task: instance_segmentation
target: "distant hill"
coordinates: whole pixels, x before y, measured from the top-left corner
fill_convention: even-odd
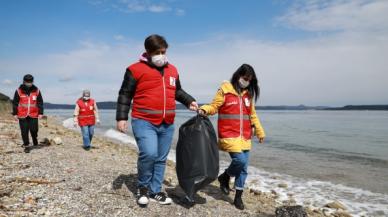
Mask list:
[[[73,109],[75,108],[75,104],[58,104],[48,103],[44,103],[44,108],[47,109]],[[111,102],[107,101],[109,102],[97,102],[97,105],[98,109],[116,109],[116,102]]]
[[[45,101],[44,106],[44,108],[47,109],[74,109],[75,107],[75,105],[65,104],[58,104],[46,103]]]
[[[10,112],[12,108],[12,103],[11,99],[7,96],[1,93],[0,94],[0,113],[6,112]]]
[[[343,107],[336,107],[326,108],[323,110],[388,110],[388,105],[347,105]]]
[[[325,109],[330,107],[327,106],[307,106],[303,105],[293,106],[279,105],[281,106],[256,106],[256,109],[259,110],[320,110]]]
[[[44,103],[44,108],[47,109],[74,109],[75,105],[71,104],[58,104],[48,103]],[[103,102],[97,102],[97,105],[98,109],[116,109],[116,104],[118,103],[111,101],[107,101]],[[177,109],[187,109],[185,106],[179,103],[177,103]]]
[[[280,105],[278,106],[256,106],[257,111],[258,110],[296,110],[294,111],[301,110],[388,110],[388,105],[349,105],[342,107],[317,106],[310,106],[302,105],[294,106]],[[44,103],[45,110],[46,109],[74,109],[75,105],[71,104],[60,104]],[[115,110],[116,108],[116,102],[110,101],[106,101],[104,102],[97,102],[97,105],[99,109],[111,109]],[[177,102],[176,106],[177,110],[183,110],[188,109],[183,105]],[[204,104],[200,104],[200,106],[202,105]]]

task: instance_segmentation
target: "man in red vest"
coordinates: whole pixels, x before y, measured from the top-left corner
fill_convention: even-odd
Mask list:
[[[156,35],[152,35],[147,37],[144,44],[146,52],[142,54],[139,61],[129,66],[126,71],[118,97],[116,118],[118,131],[126,132],[127,126],[128,114],[132,103],[132,128],[139,150],[138,162],[137,166],[138,172],[138,180],[137,203],[141,206],[147,206],[150,198],[160,204],[169,204],[173,201],[166,194],[161,191],[167,157],[173,137],[176,100],[183,104],[192,110],[197,110],[198,106],[194,98],[188,94],[182,89],[178,72],[174,65],[168,62],[166,55],[168,45],[166,41],[162,36]]]
[[[29,133],[31,134],[33,145],[36,146],[38,145],[38,119],[42,118],[43,114],[43,99],[40,91],[33,83],[34,79],[32,75],[28,74],[23,77],[23,83],[15,92],[13,100],[13,115],[16,121],[18,121],[21,130],[21,134],[23,141],[24,153],[30,153],[29,138]]]
[[[88,90],[84,90],[83,93],[82,97],[77,100],[75,109],[74,114],[74,122],[75,126],[78,125],[80,126],[83,140],[83,148],[88,151],[91,147],[91,142],[94,134],[94,130],[96,122],[99,124],[100,123],[99,118],[97,105],[94,99],[90,98],[90,91]]]

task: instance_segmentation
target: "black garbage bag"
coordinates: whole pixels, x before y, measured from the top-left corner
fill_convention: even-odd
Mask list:
[[[212,182],[217,178],[219,170],[219,156],[216,133],[209,118],[198,115],[185,122],[179,129],[179,137],[176,149],[176,171],[180,187],[183,189],[189,199],[193,200],[196,192]]]

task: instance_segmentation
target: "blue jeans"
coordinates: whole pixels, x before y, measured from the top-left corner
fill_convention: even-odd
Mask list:
[[[246,178],[247,178],[248,172],[247,172],[249,160],[249,152],[248,150],[237,153],[229,153],[232,159],[232,161],[228,168],[226,169],[226,173],[230,176],[235,177],[235,186],[236,190],[243,190]]]
[[[164,179],[164,175],[167,157],[170,149],[174,131],[174,124],[163,124],[156,126],[149,122],[141,119],[132,119],[132,129],[139,149],[139,153],[137,165],[138,173],[138,187],[147,187],[152,195],[161,192],[162,183]]]
[[[91,142],[93,137],[94,131],[95,126],[94,125],[90,125],[88,126],[84,126],[80,127],[81,129],[82,136],[83,140],[83,146],[85,147],[89,147],[91,146]]]

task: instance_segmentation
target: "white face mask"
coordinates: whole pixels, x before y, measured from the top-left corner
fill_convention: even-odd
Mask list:
[[[241,79],[240,77],[239,82],[240,87],[244,89],[245,88],[247,88],[250,84],[250,82],[245,80],[242,78]]]
[[[33,83],[25,83],[25,86],[30,87],[32,87]]]
[[[155,55],[151,57],[151,60],[154,65],[158,67],[161,67],[167,64],[168,60],[166,55],[162,54],[158,54],[160,55]]]
[[[84,101],[85,99],[86,101],[90,99],[90,97],[83,97]]]

